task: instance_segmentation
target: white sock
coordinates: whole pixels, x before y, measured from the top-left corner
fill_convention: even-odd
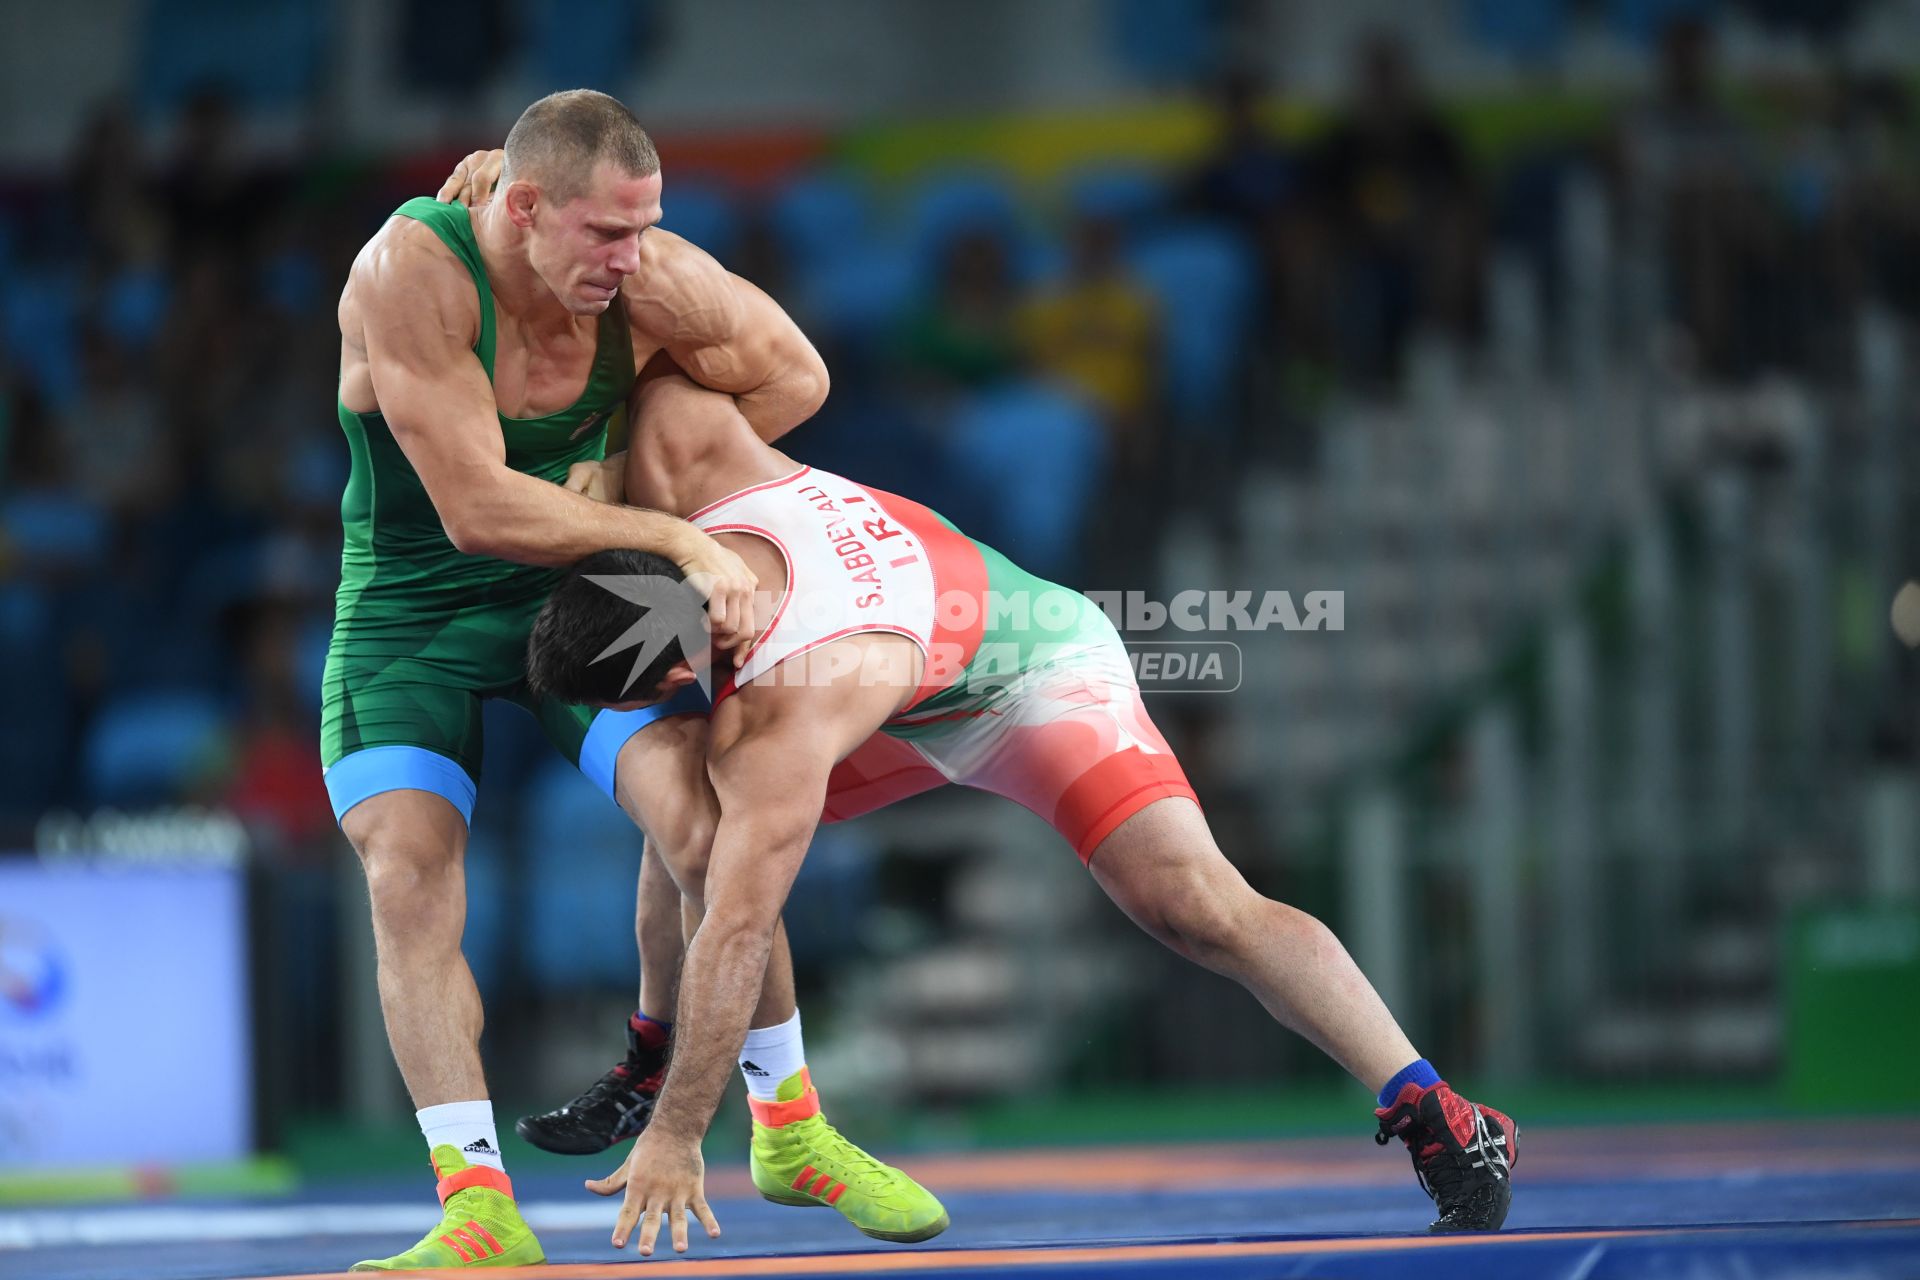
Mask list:
[[[460,1150],[470,1164],[485,1165],[504,1172],[503,1159],[490,1100],[483,1099],[431,1106],[417,1111],[416,1116],[430,1149],[441,1144],[450,1144]]]
[[[779,1083],[803,1068],[805,1061],[800,1015],[797,1009],[789,1019],[777,1026],[749,1030],[739,1058],[739,1067],[751,1096],[762,1101],[776,1101]]]

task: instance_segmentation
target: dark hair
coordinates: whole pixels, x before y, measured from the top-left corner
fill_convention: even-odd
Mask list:
[[[604,158],[629,176],[642,177],[658,172],[660,165],[655,145],[629,109],[617,99],[594,90],[577,89],[551,94],[534,102],[522,114],[507,135],[502,184],[521,179],[537,182],[557,203],[564,204],[584,191],[596,164]]]
[[[532,693],[570,703],[596,705],[653,700],[657,686],[672,666],[686,658],[688,644],[705,641],[705,605],[673,562],[652,552],[615,548],[590,555],[569,568],[537,616],[529,635],[526,669]]]

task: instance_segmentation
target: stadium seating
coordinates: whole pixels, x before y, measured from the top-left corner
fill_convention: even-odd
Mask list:
[[[1046,577],[1068,575],[1075,566],[1080,532],[1085,526],[1086,507],[1104,470],[1107,449],[1102,429],[1084,404],[1061,388],[1043,381],[1017,382],[976,395],[957,412],[948,434],[947,472],[957,490],[975,495],[972,507],[977,524],[953,515],[957,522],[1032,571]]]
[[[69,404],[80,388],[74,305],[80,291],[79,272],[67,266],[60,267],[24,270],[12,276],[0,294],[0,346],[7,350],[10,362],[58,407]]]
[[[106,333],[130,349],[145,350],[158,334],[170,300],[170,282],[158,267],[141,267],[120,271],[108,284],[102,299],[101,322]]]
[[[83,770],[88,798],[95,804],[127,808],[176,801],[197,774],[216,762],[224,742],[225,719],[215,699],[203,692],[184,690],[129,694],[106,704],[93,724],[84,747]]]
[[[526,789],[521,844],[527,859],[528,894],[517,921],[525,933],[525,954],[531,981],[542,989],[630,987],[634,978],[633,907],[643,838],[627,816],[576,769],[559,759],[543,767]]]
[[[768,207],[774,233],[783,251],[795,262],[829,264],[869,239],[872,219],[868,196],[854,179],[827,172],[815,172],[788,183],[772,197]]]
[[[883,238],[849,245],[831,261],[809,263],[801,275],[797,308],[817,330],[816,337],[858,342],[877,337],[917,294],[918,282],[915,254],[905,242]]]
[[[64,656],[55,640],[53,604],[44,590],[25,582],[0,583],[0,660],[8,676],[7,723],[16,731],[0,734],[0,811],[24,811],[68,798],[72,781],[65,777],[73,714],[61,668]]]
[[[1170,197],[1166,175],[1135,167],[1110,167],[1086,170],[1068,182],[1066,205],[1076,215],[1112,219],[1131,231],[1143,230],[1165,211]]]
[[[140,105],[151,110],[170,109],[198,90],[214,85],[257,108],[293,107],[312,93],[329,50],[329,7],[320,0],[285,0],[265,5],[249,0],[154,0],[148,7],[138,78]]]
[[[675,178],[665,189],[662,199],[663,215],[661,225],[696,244],[724,262],[732,257],[740,235],[740,215],[736,202],[730,194],[720,188],[689,179]]]
[[[1224,50],[1229,11],[1234,7],[1224,0],[1108,0],[1109,22],[1115,50],[1128,68],[1145,81],[1170,85],[1188,85],[1216,70]]]
[[[330,644],[333,620],[328,614],[317,614],[306,619],[300,628],[296,641],[294,667],[299,688],[310,693],[317,703]]]
[[[468,838],[464,860],[467,908],[462,950],[484,999],[491,999],[505,981],[509,936],[517,924],[508,859],[511,835],[497,819],[497,806],[489,806],[487,811],[477,810]]]
[[[1253,252],[1242,236],[1226,227],[1196,222],[1158,230],[1143,238],[1131,252],[1131,267],[1160,300],[1167,356],[1166,390],[1171,409],[1184,424],[1220,426],[1231,405],[1232,383],[1248,345],[1255,316],[1257,267]]]
[[[0,501],[0,532],[12,553],[41,573],[70,573],[98,568],[104,561],[112,534],[105,513],[82,497],[61,491],[19,493]]]
[[[645,52],[644,38],[654,5],[641,0],[518,0],[519,28],[527,48],[526,65],[531,78],[530,96],[585,86],[615,92],[631,78],[639,55]]]
[[[905,217],[906,234],[913,253],[916,272],[923,287],[936,277],[948,246],[961,234],[984,231],[1000,238],[1009,248],[1008,260],[1017,281],[1031,279],[1044,271],[1045,248],[1027,223],[1013,189],[1002,175],[989,170],[967,170],[942,174],[924,182],[911,199]]]

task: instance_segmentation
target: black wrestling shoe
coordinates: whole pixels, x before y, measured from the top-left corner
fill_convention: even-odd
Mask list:
[[[640,1133],[650,1120],[665,1073],[669,1047],[647,1048],[640,1043],[639,1032],[628,1026],[629,1051],[625,1059],[602,1076],[593,1086],[564,1106],[540,1115],[522,1117],[514,1127],[519,1136],[534,1146],[550,1152],[574,1155],[594,1155]]]
[[[1441,1214],[1428,1228],[1431,1233],[1497,1231],[1506,1219],[1511,1203],[1511,1171],[1517,1160],[1517,1125],[1505,1114],[1461,1098],[1443,1081],[1424,1089],[1412,1083],[1403,1086],[1393,1106],[1376,1110],[1380,1128],[1374,1139],[1382,1146],[1396,1135],[1406,1143],[1421,1186],[1435,1202]]]

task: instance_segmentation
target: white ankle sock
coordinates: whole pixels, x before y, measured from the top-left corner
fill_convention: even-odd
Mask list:
[[[739,1067],[751,1096],[762,1101],[775,1101],[780,1082],[804,1067],[805,1061],[800,1015],[797,1009],[790,1019],[776,1026],[748,1030],[739,1060]]]
[[[451,1144],[461,1151],[470,1164],[485,1165],[504,1172],[503,1159],[490,1100],[484,1099],[435,1105],[417,1111],[416,1116],[430,1149],[441,1144]]]

